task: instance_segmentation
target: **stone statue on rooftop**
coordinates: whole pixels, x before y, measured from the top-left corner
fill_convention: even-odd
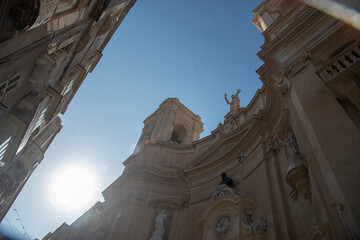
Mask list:
[[[239,109],[240,107],[240,100],[238,96],[241,91],[240,89],[237,89],[236,93],[231,96],[232,99],[230,103],[228,99],[227,98],[227,94],[225,94],[225,99],[226,103],[230,105],[230,111],[235,111]]]

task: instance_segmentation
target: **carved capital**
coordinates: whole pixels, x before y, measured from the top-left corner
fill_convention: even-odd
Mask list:
[[[310,63],[313,61],[310,51],[307,49],[305,49],[300,57],[295,60],[292,62],[285,68],[282,71],[284,77],[289,80],[299,72],[303,69]]]

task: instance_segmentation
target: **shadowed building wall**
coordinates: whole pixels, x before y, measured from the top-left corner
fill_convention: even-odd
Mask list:
[[[87,74],[92,72],[102,55],[103,50],[117,28],[136,0],[27,0],[3,0],[0,4],[0,167],[0,221],[1,221],[35,168],[41,162],[48,147],[62,127],[59,113],[64,114],[70,102],[84,80]]]

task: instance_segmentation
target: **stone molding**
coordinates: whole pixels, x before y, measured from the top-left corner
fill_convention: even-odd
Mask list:
[[[212,196],[211,201],[214,201],[220,197],[225,196],[231,196],[235,198],[239,196],[239,195],[234,189],[230,187],[225,184],[220,184],[222,185],[218,185],[215,191]]]

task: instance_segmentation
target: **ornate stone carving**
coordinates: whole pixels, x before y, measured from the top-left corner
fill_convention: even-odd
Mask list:
[[[334,239],[329,224],[319,224],[310,228],[307,234],[306,239],[307,240],[332,240]]]
[[[279,142],[285,146],[288,160],[288,165],[286,179],[287,183],[294,189],[290,194],[291,197],[296,200],[298,195],[298,192],[303,194],[305,199],[311,199],[310,184],[308,171],[305,167],[302,160],[303,156],[300,150],[296,139],[294,134],[288,132],[286,139],[283,140],[279,139]]]
[[[231,225],[231,218],[230,216],[226,214],[219,217],[216,221],[213,228],[213,232],[216,238],[222,238],[229,232]]]
[[[215,191],[212,196],[211,201],[214,201],[220,197],[225,196],[231,196],[235,198],[239,196],[239,195],[235,190],[231,188],[227,185],[226,184],[222,184],[218,186],[217,187]]]
[[[19,6],[13,9],[12,14],[17,21],[16,25],[18,30],[29,30],[40,26],[48,22],[52,17],[55,13],[59,0],[33,0],[31,1],[27,1],[26,3]]]
[[[42,25],[48,22],[55,13],[58,2],[58,0],[42,0],[38,1],[40,3],[39,12],[39,13],[34,23],[31,27],[30,29],[32,29]]]
[[[156,216],[155,223],[155,229],[153,233],[151,238],[148,240],[163,240],[163,237],[165,232],[164,221],[166,220],[167,216],[164,209]]]
[[[286,139],[282,140],[283,139],[279,139],[279,142],[283,145],[284,145],[286,149],[286,153],[288,158],[288,167],[287,171],[289,172],[292,169],[298,166],[302,166],[303,164],[302,159],[302,155],[299,148],[295,135],[291,133],[288,133]]]
[[[303,69],[311,62],[312,62],[312,57],[310,51],[307,49],[305,49],[300,57],[294,61],[290,63],[291,64],[282,71],[284,76],[288,79],[290,79]]]
[[[265,232],[267,228],[267,218],[263,216],[261,216],[257,219],[254,222],[252,219],[252,210],[253,209],[249,208],[245,210],[244,209],[245,219],[245,225],[246,225],[251,227],[251,231],[253,232],[260,231],[258,230]]]

